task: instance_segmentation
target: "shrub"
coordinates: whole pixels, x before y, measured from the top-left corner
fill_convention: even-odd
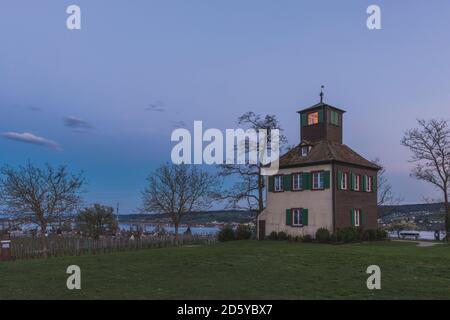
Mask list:
[[[249,226],[245,225],[238,225],[235,232],[235,239],[238,240],[247,240],[251,238],[252,236],[252,232]]]
[[[367,241],[373,241],[377,240],[377,230],[373,229],[364,229],[362,235],[362,240]]]
[[[330,233],[328,229],[324,228],[319,228],[317,231],[315,236],[317,241],[321,243],[326,243],[330,241]]]
[[[377,229],[376,232],[376,240],[386,240],[387,238],[387,232],[385,230],[381,229]]]
[[[278,236],[278,240],[285,241],[283,240],[288,240],[288,236],[286,232],[282,231],[280,232],[279,232],[277,236]]]
[[[235,234],[233,228],[229,225],[225,225],[218,233],[218,239],[220,242],[231,241],[235,239]]]
[[[312,236],[308,234],[304,236],[303,235],[302,242],[309,243],[313,241],[312,237],[310,237]]]
[[[269,240],[278,240],[278,233],[276,231],[272,231],[268,237]]]
[[[338,229],[337,232],[336,236],[338,241],[341,242],[347,243],[359,241],[362,238],[362,234],[361,230],[354,227],[347,227],[349,228]]]

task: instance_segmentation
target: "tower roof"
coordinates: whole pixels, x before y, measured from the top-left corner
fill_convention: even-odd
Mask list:
[[[333,109],[342,113],[345,113],[346,111],[342,109],[336,107],[325,103],[324,102],[320,102],[312,106],[305,109],[300,109],[302,110],[297,111],[297,113],[303,113],[317,109],[321,107],[329,107],[327,108]]]

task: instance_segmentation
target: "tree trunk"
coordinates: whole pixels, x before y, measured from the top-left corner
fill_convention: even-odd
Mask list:
[[[42,248],[43,256],[47,258],[48,256],[48,248],[47,244],[46,229],[47,228],[46,224],[42,224],[44,225],[41,225],[41,238]]]
[[[264,178],[261,174],[261,168],[259,168],[258,171],[258,208],[255,219],[255,224],[256,236],[258,236],[258,218],[260,213],[264,210],[263,193],[264,182]]]
[[[175,240],[178,241],[178,234],[179,226],[179,222],[175,222],[174,224],[175,230]]]
[[[450,237],[450,210],[448,198],[448,194],[447,190],[444,190],[444,202],[445,220],[445,224],[446,238],[445,236],[446,241],[448,241]]]

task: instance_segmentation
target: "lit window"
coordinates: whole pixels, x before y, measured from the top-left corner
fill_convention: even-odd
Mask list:
[[[340,184],[341,182],[341,189],[343,190],[347,190],[348,180],[348,173],[344,172],[342,174]]]
[[[366,192],[372,192],[372,177],[370,176],[366,176]]]
[[[360,176],[356,174],[354,176],[354,190],[356,191],[360,191]]]
[[[303,189],[303,174],[301,173],[296,173],[292,175],[293,179],[293,190],[298,191]]]
[[[308,116],[308,125],[311,125],[318,124],[319,120],[319,113],[317,112],[312,112],[314,113],[309,113]]]
[[[354,225],[355,227],[359,227],[361,224],[361,210],[359,209],[355,209],[354,212]]]
[[[313,189],[324,189],[324,172],[322,171],[318,172],[313,172],[312,177],[313,175]]]
[[[283,191],[283,176],[279,175],[274,177],[274,191],[277,192]]]
[[[293,220],[292,223],[293,226],[302,226],[302,218],[301,209],[292,209]]]

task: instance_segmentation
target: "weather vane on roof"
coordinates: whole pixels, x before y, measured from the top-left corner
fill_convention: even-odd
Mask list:
[[[324,91],[323,93],[324,85],[321,86],[320,99],[320,103],[323,103]]]

